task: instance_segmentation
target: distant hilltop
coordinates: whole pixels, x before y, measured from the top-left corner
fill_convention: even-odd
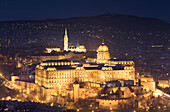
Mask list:
[[[152,18],[142,17],[128,15],[118,14],[105,14],[96,16],[82,17],[74,17],[63,19],[47,19],[44,21],[51,21],[58,23],[71,23],[73,24],[79,22],[79,23],[88,24],[93,24],[98,25],[96,24],[107,25],[111,25],[115,27],[119,28],[123,30],[132,30],[147,31],[162,30],[166,30],[170,28],[170,24],[162,20],[156,18]]]
[[[75,45],[78,43],[84,44],[87,48],[92,50],[97,48],[104,38],[107,45],[108,45],[112,52],[118,52],[123,50],[126,51],[131,49],[138,48],[137,44],[138,45],[147,46],[157,45],[161,45],[165,46],[168,45],[168,39],[170,31],[170,24],[166,22],[159,19],[153,18],[138,17],[136,16],[117,14],[104,14],[102,15],[86,17],[74,17],[62,19],[56,19],[34,20],[26,20],[8,21],[0,22],[0,43],[1,41],[0,47],[16,47],[21,46],[19,47],[34,45],[56,45],[62,48],[63,44],[63,29],[68,27],[69,33],[69,37],[71,41],[68,43]]]
[[[8,21],[0,22],[0,24],[8,24],[17,22],[22,23],[30,22],[35,23],[35,22],[39,23],[46,22],[51,22],[57,24],[77,24],[75,23],[83,24],[87,24],[98,25],[98,24],[102,25],[113,26],[122,30],[131,31],[129,30],[144,31],[170,31],[170,23],[168,23],[162,20],[155,18],[140,17],[136,16],[129,15],[117,14],[103,14],[101,15],[96,16],[78,17],[74,17],[59,19],[50,19],[50,18],[43,20],[20,20]]]

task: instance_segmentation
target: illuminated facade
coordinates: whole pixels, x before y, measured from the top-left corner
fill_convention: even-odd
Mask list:
[[[169,88],[170,86],[170,78],[166,78],[162,79],[159,79],[158,82],[158,86],[164,88]]]
[[[84,53],[78,52],[57,52],[59,53],[49,54],[50,53],[47,54],[33,55],[31,57],[33,61],[40,61],[40,62],[48,60],[58,60],[67,59],[74,58],[74,57],[78,60],[79,59],[83,59],[81,58],[85,56],[85,54]]]
[[[144,90],[145,88],[148,92],[150,90],[155,91],[156,90],[155,83],[154,79],[151,77],[143,77],[139,78],[141,79],[141,85],[145,86],[144,87]]]
[[[46,48],[47,53],[51,53],[53,51],[60,52],[60,48],[58,47],[50,47]]]
[[[92,96],[90,97],[97,95],[97,91],[92,91],[90,90],[92,89],[84,88],[80,88],[79,84],[74,82],[82,82],[86,83],[87,81],[87,87],[91,87],[100,88],[100,84],[102,84],[109,81],[118,80],[135,80],[135,73],[134,62],[130,60],[116,59],[117,60],[110,59],[110,55],[108,47],[103,43],[101,44],[97,50],[97,55],[96,64],[85,63],[81,63],[81,64],[67,59],[57,60],[49,60],[41,62],[36,68],[35,71],[35,84],[40,88],[39,91],[39,95],[44,97],[53,95],[58,96],[56,95],[62,94],[62,96],[64,96],[70,93],[75,101],[79,98],[86,98]],[[88,94],[87,95],[87,91],[91,91]],[[86,47],[82,47],[83,50]],[[67,50],[69,51],[69,47]],[[73,89],[70,88],[72,87]],[[85,93],[83,92],[86,91]]]
[[[77,52],[86,52],[86,49],[84,45],[80,45],[78,46],[69,46],[68,51]]]
[[[65,27],[64,40],[64,51],[68,51],[77,52],[86,52],[86,49],[84,45],[79,45],[75,46],[73,45],[69,46],[68,37],[67,30]],[[46,48],[45,54],[46,53],[51,53],[52,51],[61,52],[61,49],[58,47],[50,47]]]
[[[102,42],[102,46],[101,44],[97,50],[97,63],[105,63],[110,59],[110,55],[108,47],[103,43]]]
[[[78,80],[80,82],[88,82],[99,83],[99,84],[109,81],[121,79],[130,80],[135,80],[135,70],[133,66],[128,66],[130,65],[124,66],[102,66],[97,64],[95,65],[86,64],[80,65],[77,64],[72,61],[68,60],[51,60],[49,61],[45,61],[37,65],[35,72],[35,84],[42,88],[42,90],[46,92],[40,92],[42,93],[40,94],[44,93],[43,96],[47,96],[45,94],[52,95],[65,94],[68,88],[69,90],[72,83],[74,87],[74,90],[78,91],[78,87],[79,86],[73,84],[75,82],[75,80]],[[74,93],[74,95],[77,94],[79,93]],[[78,97],[74,98],[77,99],[77,98]]]
[[[48,54],[44,56],[32,56],[32,59],[38,60],[39,59],[40,64],[37,65],[35,69],[35,83],[29,83],[22,81],[17,80],[12,82],[14,82],[18,85],[20,85],[20,89],[27,90],[25,91],[35,90],[37,94],[37,97],[41,97],[48,102],[49,101],[55,96],[68,96],[75,101],[76,101],[80,98],[84,99],[90,97],[95,97],[97,96],[99,91],[104,87],[101,86],[107,83],[105,82],[111,82],[117,80],[121,82],[122,86],[125,85],[126,81],[131,80],[133,84],[131,85],[134,85],[135,81],[135,66],[134,62],[130,60],[120,59],[110,59],[110,55],[108,47],[103,43],[98,47],[97,52],[97,58],[88,59],[85,59],[86,55],[85,54],[81,52],[86,52],[86,48],[83,45],[79,46],[68,46],[68,42],[67,29],[65,29],[64,42],[64,50],[67,51],[74,51],[72,52],[58,52],[57,55],[51,56],[53,55]],[[72,61],[75,59],[72,57],[76,57],[76,61]],[[82,83],[86,84],[82,88]],[[21,85],[29,85],[26,87]],[[80,60],[83,59],[83,61],[77,61]],[[128,91],[126,90],[125,94]],[[90,60],[89,64],[88,60]]]
[[[109,59],[107,62],[107,63],[109,66],[120,65],[125,66],[126,65],[130,65],[134,67],[135,67],[135,63],[131,60],[127,59]]]
[[[118,108],[120,103],[125,103],[130,99],[124,99],[110,98],[100,98],[102,99],[98,99],[99,104],[99,108],[108,109],[109,110],[113,110]]]
[[[84,45],[74,46],[75,45],[69,46],[68,44],[68,40],[67,29],[65,29],[64,42],[64,50],[66,51],[79,52],[86,52],[86,49]]]

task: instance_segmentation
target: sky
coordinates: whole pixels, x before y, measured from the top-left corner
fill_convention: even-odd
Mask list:
[[[170,0],[0,0],[0,21],[17,20],[40,20],[50,18],[54,19],[57,18],[77,17],[78,16],[94,16],[107,13],[120,14],[133,15],[143,17],[149,17],[158,18],[170,23]]]

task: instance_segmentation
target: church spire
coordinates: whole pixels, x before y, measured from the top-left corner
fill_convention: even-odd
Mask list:
[[[102,44],[106,44],[104,42],[104,38],[102,41]]]
[[[67,28],[65,28],[65,37],[67,34]]]
[[[64,50],[67,51],[68,51],[68,37],[67,32],[67,28],[65,28],[64,43]]]

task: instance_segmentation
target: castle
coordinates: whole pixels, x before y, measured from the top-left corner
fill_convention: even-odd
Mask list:
[[[97,52],[97,58],[93,58],[93,62],[89,62],[89,60],[85,58],[85,62],[76,61],[67,59],[67,58],[62,59],[50,60],[42,61],[39,65],[38,63],[35,69],[35,83],[31,83],[19,81],[17,77],[14,77],[12,81],[14,83],[17,85],[20,85],[20,89],[22,88],[23,90],[28,91],[36,91],[37,95],[37,97],[41,97],[47,101],[47,102],[52,100],[53,98],[58,96],[67,97],[76,101],[80,98],[95,97],[98,95],[98,91],[102,89],[104,85],[109,84],[113,87],[117,85],[120,82],[121,86],[130,85],[134,85],[135,83],[135,65],[133,61],[132,60],[124,59],[111,59],[110,56],[109,49],[104,42],[98,47]],[[85,52],[86,52],[86,50],[84,46],[79,46],[72,48],[68,44],[68,40],[67,29],[65,29],[64,42],[64,51]],[[22,87],[22,83],[27,85],[27,86]],[[119,81],[117,82],[114,81]]]
[[[40,93],[39,95],[45,97],[61,95],[64,96],[70,94],[75,100],[79,98],[80,96],[83,97],[88,97],[98,94],[94,92],[96,91],[90,92],[94,94],[92,95],[85,96],[79,94],[83,94],[82,91],[86,91],[81,89],[80,90],[79,83],[83,83],[87,86],[99,88],[101,87],[101,84],[103,84],[109,81],[118,80],[135,80],[135,73],[134,62],[130,60],[124,59],[111,59],[108,47],[106,46],[104,42],[98,47],[97,52],[97,57],[95,62],[93,63],[83,62],[85,63],[76,62],[67,59],[57,60],[49,60],[41,62],[40,64],[36,66],[35,71],[35,84],[38,85]],[[67,51],[71,51],[71,50],[68,45],[68,40],[67,31],[65,28],[64,43],[64,50]],[[76,47],[75,49],[71,49],[74,51],[79,52]]]

